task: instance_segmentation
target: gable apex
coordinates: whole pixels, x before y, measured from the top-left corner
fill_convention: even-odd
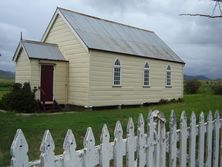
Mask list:
[[[63,15],[60,10],[63,8],[57,7],[56,10],[53,15],[43,35],[41,39],[42,42],[46,42],[45,41],[48,35],[56,20],[58,16],[60,16],[64,22],[69,28],[73,33],[78,40],[80,41],[83,46],[87,51],[88,53],[88,48],[84,42],[80,37],[75,31],[73,28],[66,19]]]
[[[23,43],[22,45],[22,40],[20,40],[15,52],[13,56],[12,61],[17,62],[17,61],[22,50],[24,50],[25,54],[29,60],[29,58],[28,55],[25,49]]]

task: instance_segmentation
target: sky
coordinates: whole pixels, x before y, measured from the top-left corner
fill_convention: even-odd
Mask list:
[[[20,32],[23,32],[23,39],[40,40],[57,6],[94,16],[119,22],[153,31],[169,45],[185,62],[185,74],[192,75],[204,75],[212,79],[222,78],[222,37],[221,33],[222,27],[222,18],[212,19],[201,17],[180,16],[181,13],[192,13],[211,14],[214,6],[214,3],[208,0],[124,0],[36,0],[5,0],[7,1],[0,0],[0,70],[15,71],[15,64],[12,59],[20,38]]]

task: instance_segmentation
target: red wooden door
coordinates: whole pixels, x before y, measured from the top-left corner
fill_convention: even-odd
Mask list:
[[[41,101],[52,101],[53,99],[53,72],[54,68],[53,65],[41,65],[41,97]]]

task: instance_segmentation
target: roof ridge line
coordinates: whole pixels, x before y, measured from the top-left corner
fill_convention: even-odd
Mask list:
[[[34,43],[35,44],[48,45],[59,46],[57,44],[44,42],[31,40],[23,39],[22,38],[21,42]]]
[[[154,31],[149,30],[137,27],[131,25],[125,24],[119,22],[106,19],[105,19],[98,17],[90,15],[83,13],[77,12],[69,9],[58,7],[57,8],[57,9],[62,10],[66,10],[66,11],[82,15],[88,17],[90,17],[94,19],[101,20],[112,23],[117,24],[124,26],[125,26],[136,29],[148,32],[155,33]]]

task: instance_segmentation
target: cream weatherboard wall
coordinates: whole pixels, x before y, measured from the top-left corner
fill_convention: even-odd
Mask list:
[[[119,54],[90,50],[90,78],[89,101],[89,105],[94,106],[116,105],[127,104],[139,104],[147,102],[157,102],[161,99],[175,99],[183,97],[183,64],[176,63],[151,59]],[[117,57],[121,60],[121,87],[113,87],[113,66],[114,62]],[[148,62],[150,67],[150,88],[143,88],[143,73],[145,62]],[[166,71],[167,65],[170,65],[172,70],[172,88],[166,88]]]
[[[30,59],[31,63],[31,86],[32,88],[36,87],[37,88],[41,85],[40,81],[41,77],[41,64],[46,64],[53,65],[54,67],[54,73],[53,80],[54,78],[53,85],[53,99],[54,99],[60,104],[66,104],[67,102],[67,87],[68,75],[67,77],[68,64],[67,62],[57,61],[48,61],[40,60]],[[40,99],[40,91],[37,91],[36,94],[36,98],[39,99]]]
[[[70,28],[65,22],[62,18],[62,17],[58,15],[44,42],[52,43],[56,43],[64,56],[69,62],[68,75],[69,80],[68,81],[68,104],[71,104],[84,106],[88,106],[88,101],[89,79],[89,55],[86,48],[83,45],[80,41],[75,35]]]
[[[55,61],[46,61],[33,59],[29,59],[24,50],[23,48],[21,52],[18,56],[16,63],[16,70],[15,81],[16,83],[20,83],[29,82],[32,90],[35,86],[37,89],[40,85],[41,73],[41,63],[53,64],[54,66],[54,80],[53,97],[58,103],[62,104],[66,104],[67,102],[67,82],[68,78],[67,74],[68,68],[68,64],[67,62]],[[36,99],[40,99],[40,91],[38,90],[35,95],[36,95]]]
[[[16,69],[15,82],[18,83],[30,82],[31,78],[31,66],[30,61],[24,50],[23,49],[17,59],[16,64]]]

